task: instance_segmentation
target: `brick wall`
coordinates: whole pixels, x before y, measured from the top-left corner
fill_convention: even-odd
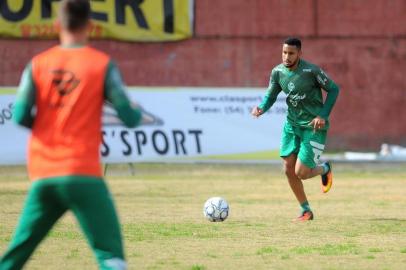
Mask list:
[[[406,145],[406,82],[405,78],[406,64],[406,0],[253,0],[225,0],[219,1],[195,0],[195,38],[186,41],[167,43],[134,43],[107,41],[93,41],[93,45],[111,54],[122,70],[126,83],[132,85],[177,86],[247,86],[266,87],[270,71],[274,65],[280,63],[281,53],[281,42],[287,35],[296,35],[303,38],[303,57],[308,60],[321,66],[341,87],[340,96],[331,116],[332,124],[329,140],[329,149],[378,150],[381,142],[396,143]],[[32,55],[56,43],[56,41],[0,40],[0,85],[17,85],[21,71]]]

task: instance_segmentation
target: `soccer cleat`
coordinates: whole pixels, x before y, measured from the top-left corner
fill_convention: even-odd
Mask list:
[[[333,179],[332,170],[332,166],[330,162],[326,162],[326,163],[329,168],[328,172],[324,174],[321,175],[321,186],[323,193],[327,193],[330,189],[332,185]]]
[[[294,221],[299,222],[313,220],[314,216],[312,212],[311,211],[308,211],[304,212],[301,216],[297,217]]]

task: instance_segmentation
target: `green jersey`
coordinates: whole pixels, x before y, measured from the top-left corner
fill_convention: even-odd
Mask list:
[[[317,115],[326,120],[325,130],[329,128],[329,116],[338,95],[339,88],[319,67],[300,58],[297,68],[291,71],[281,63],[272,70],[269,86],[266,94],[259,108],[265,112],[273,105],[277,98],[278,94],[282,91],[287,95],[286,102],[288,106],[288,112],[287,119],[291,125],[302,127],[312,128],[309,124]],[[324,89],[328,94],[324,103],[321,89]]]

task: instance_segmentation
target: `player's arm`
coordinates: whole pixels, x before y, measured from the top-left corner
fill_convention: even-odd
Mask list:
[[[319,86],[327,92],[326,98],[322,109],[319,114],[320,117],[324,119],[328,119],[340,91],[338,85],[325,74],[321,69],[317,69],[315,74],[317,82],[318,82]]]
[[[33,113],[33,109],[35,105],[35,97],[36,91],[35,86],[32,75],[32,66],[30,62],[24,70],[21,79],[17,93],[16,98],[13,109],[13,121],[19,125],[29,128],[33,127],[35,117]]]
[[[117,67],[111,60],[108,65],[106,74],[105,83],[105,99],[112,104],[113,107],[116,111],[120,120],[128,127],[134,127],[140,124],[142,116],[142,114],[140,110],[132,107],[130,100],[126,94],[124,85],[122,81],[121,76]]]
[[[277,81],[277,75],[278,77],[277,71],[273,70],[271,74],[269,85],[267,89],[267,91],[264,98],[260,104],[259,106],[253,108],[252,114],[257,117],[261,115],[271,108],[277,99],[277,97],[281,91],[282,90],[278,82]]]

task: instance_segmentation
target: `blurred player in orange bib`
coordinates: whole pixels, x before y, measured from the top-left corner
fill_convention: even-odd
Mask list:
[[[110,102],[125,125],[133,128],[141,121],[141,111],[132,108],[125,92],[119,71],[108,55],[86,45],[90,26],[90,4],[88,0],[63,0],[60,4],[60,8],[57,22],[60,29],[60,45],[52,48],[34,57],[24,70],[20,84],[14,108],[13,117],[15,122],[32,130],[28,150],[28,171],[32,183],[17,227],[8,249],[0,260],[0,270],[21,269],[34,251],[37,246],[57,221],[66,211],[71,210],[77,219],[97,259],[100,269],[127,269],[126,265],[119,222],[110,193],[102,177],[100,154],[102,109],[104,101]]]

